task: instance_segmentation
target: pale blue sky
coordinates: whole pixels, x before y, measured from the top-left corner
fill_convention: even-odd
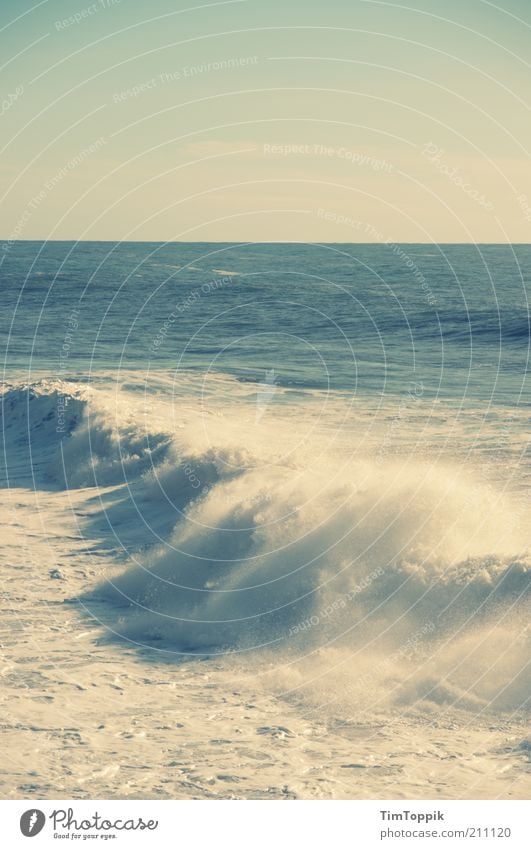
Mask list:
[[[507,0],[499,5],[478,0],[413,0],[409,3],[331,0],[321,3],[246,0],[224,3],[118,0],[47,0],[41,3],[4,0],[0,13],[1,66],[0,238],[70,239],[380,241],[531,241],[530,110],[531,6],[522,0]]]

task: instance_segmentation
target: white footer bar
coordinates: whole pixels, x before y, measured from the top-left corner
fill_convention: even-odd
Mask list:
[[[460,849],[485,846],[494,849],[527,849],[531,846],[530,825],[530,803],[526,801],[331,801],[155,801],[151,800],[69,801],[24,801],[0,800],[1,828],[0,845],[7,847],[39,847],[83,845],[121,847],[156,846],[184,849],[287,849],[298,846],[307,849],[322,849],[331,846],[365,849],[392,847],[454,847]]]

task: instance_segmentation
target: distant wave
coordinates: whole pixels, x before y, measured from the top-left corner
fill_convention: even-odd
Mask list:
[[[531,318],[528,310],[524,308],[516,309],[505,309],[498,312],[491,309],[479,310],[467,310],[464,306],[460,309],[438,311],[436,318],[440,333],[444,339],[468,344],[472,343],[493,345],[494,349],[499,346],[501,342],[510,343],[529,343],[531,335]],[[431,336],[434,330],[434,315],[427,315],[429,325],[420,320],[412,319],[411,324],[414,331],[422,333],[424,327]]]
[[[214,271],[212,272],[228,277],[236,276],[240,276],[240,272],[232,271],[223,269],[215,268],[211,270]]]

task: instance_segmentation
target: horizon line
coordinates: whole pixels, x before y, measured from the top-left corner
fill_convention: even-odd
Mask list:
[[[184,244],[212,244],[237,245],[354,245],[378,247],[392,244],[396,245],[469,246],[477,247],[482,246],[531,246],[531,242],[480,242],[468,241],[464,242],[446,241],[417,242],[413,241],[397,241],[391,240],[383,242],[313,241],[287,240],[247,240],[243,241],[229,240],[183,240],[179,239],[169,240],[129,239],[47,239],[40,238],[30,239],[4,239],[0,237],[0,241],[6,244],[13,245],[21,243],[84,244],[157,244],[161,245]],[[6,256],[7,251],[3,250]]]

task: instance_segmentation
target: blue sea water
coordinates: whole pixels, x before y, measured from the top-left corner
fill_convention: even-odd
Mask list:
[[[111,369],[115,374],[127,370],[225,373],[244,381],[262,381],[266,371],[274,370],[277,385],[365,394],[402,394],[411,382],[422,383],[424,396],[459,403],[494,403],[511,407],[529,405],[529,386],[531,246],[289,244],[115,243],[17,242],[4,254],[0,272],[3,305],[0,327],[6,377],[14,370],[28,374],[62,372],[74,377]]]
[[[3,368],[2,419],[4,487],[71,494],[80,511],[81,533],[108,554],[109,566],[102,583],[82,587],[82,611],[107,609],[108,632],[139,645],[157,645],[174,654],[274,651],[296,657],[330,649],[345,651],[344,671],[352,654],[377,669],[370,686],[386,693],[390,671],[408,684],[399,699],[455,703],[463,708],[517,710],[527,705],[530,690],[527,638],[531,566],[530,531],[529,387],[531,246],[294,244],[14,243],[1,263]]]

